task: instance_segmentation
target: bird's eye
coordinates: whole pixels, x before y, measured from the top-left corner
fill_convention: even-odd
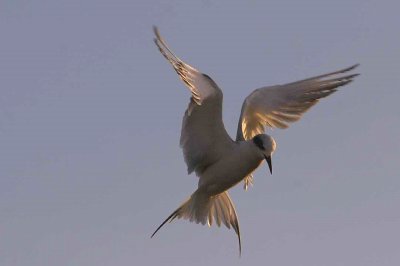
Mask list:
[[[258,147],[262,150],[265,150],[265,148],[263,144],[263,142],[259,135],[258,135],[254,137],[253,140],[253,141],[257,147]]]

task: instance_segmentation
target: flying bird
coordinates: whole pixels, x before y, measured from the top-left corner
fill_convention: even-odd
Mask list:
[[[252,172],[265,160],[272,175],[272,162],[271,158],[276,148],[276,143],[274,139],[265,133],[266,129],[276,128],[285,129],[291,123],[299,120],[303,114],[321,99],[333,93],[341,86],[349,84],[359,74],[346,74],[359,64],[333,72],[282,85],[263,87],[255,90],[247,96],[243,103],[235,141],[228,135],[222,120],[222,107],[223,93],[216,83],[208,76],[178,58],[169,48],[156,27],[154,27],[155,36],[154,41],[161,53],[172,66],[180,78],[191,92],[191,98],[183,119],[181,132],[180,143],[189,174],[195,172],[199,178],[197,190],[158,227],[151,236],[152,238],[166,222],[179,218],[211,226],[214,222],[220,227],[222,223],[228,228],[232,227],[238,236],[239,248],[241,254],[241,244],[238,217],[233,203],[227,190],[234,186],[243,180],[245,190],[252,182]]]

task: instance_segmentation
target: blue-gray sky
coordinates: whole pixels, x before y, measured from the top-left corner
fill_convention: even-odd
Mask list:
[[[96,1],[2,0],[0,7],[0,264],[9,266],[84,265],[261,265],[400,265],[400,229],[400,110],[399,103],[400,65],[399,4],[396,0],[296,1],[136,1],[132,0]],[[255,186],[245,193],[240,185],[230,191],[239,215],[243,245],[242,259],[238,259],[237,241],[234,232],[225,228],[208,228],[180,220],[167,225],[151,240],[150,233],[197,187],[197,177],[187,175],[179,144],[181,122],[190,94],[153,44],[152,25],[157,25],[171,47],[181,58],[211,76],[224,91],[224,122],[229,133],[234,137],[242,100],[255,88],[293,81],[359,63],[361,76],[353,83],[321,102],[287,130],[271,131],[279,146],[273,158],[274,174],[270,175],[264,164],[256,173]]]

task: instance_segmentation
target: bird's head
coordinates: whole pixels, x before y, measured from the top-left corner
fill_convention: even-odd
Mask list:
[[[271,157],[274,152],[276,148],[276,143],[274,139],[270,136],[265,134],[260,134],[255,136],[252,140],[253,142],[258,148],[262,153],[264,157],[268,164],[270,171],[272,175],[272,164]]]

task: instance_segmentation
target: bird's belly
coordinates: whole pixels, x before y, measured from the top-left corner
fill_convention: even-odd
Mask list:
[[[252,172],[260,165],[261,161],[259,158],[255,158],[252,160],[248,160],[244,161],[239,159],[233,158],[229,158],[229,159],[221,161],[209,167],[201,176],[199,182],[199,189],[204,190],[207,194],[211,195],[215,195],[224,192],[238,183],[243,180],[246,176]]]

